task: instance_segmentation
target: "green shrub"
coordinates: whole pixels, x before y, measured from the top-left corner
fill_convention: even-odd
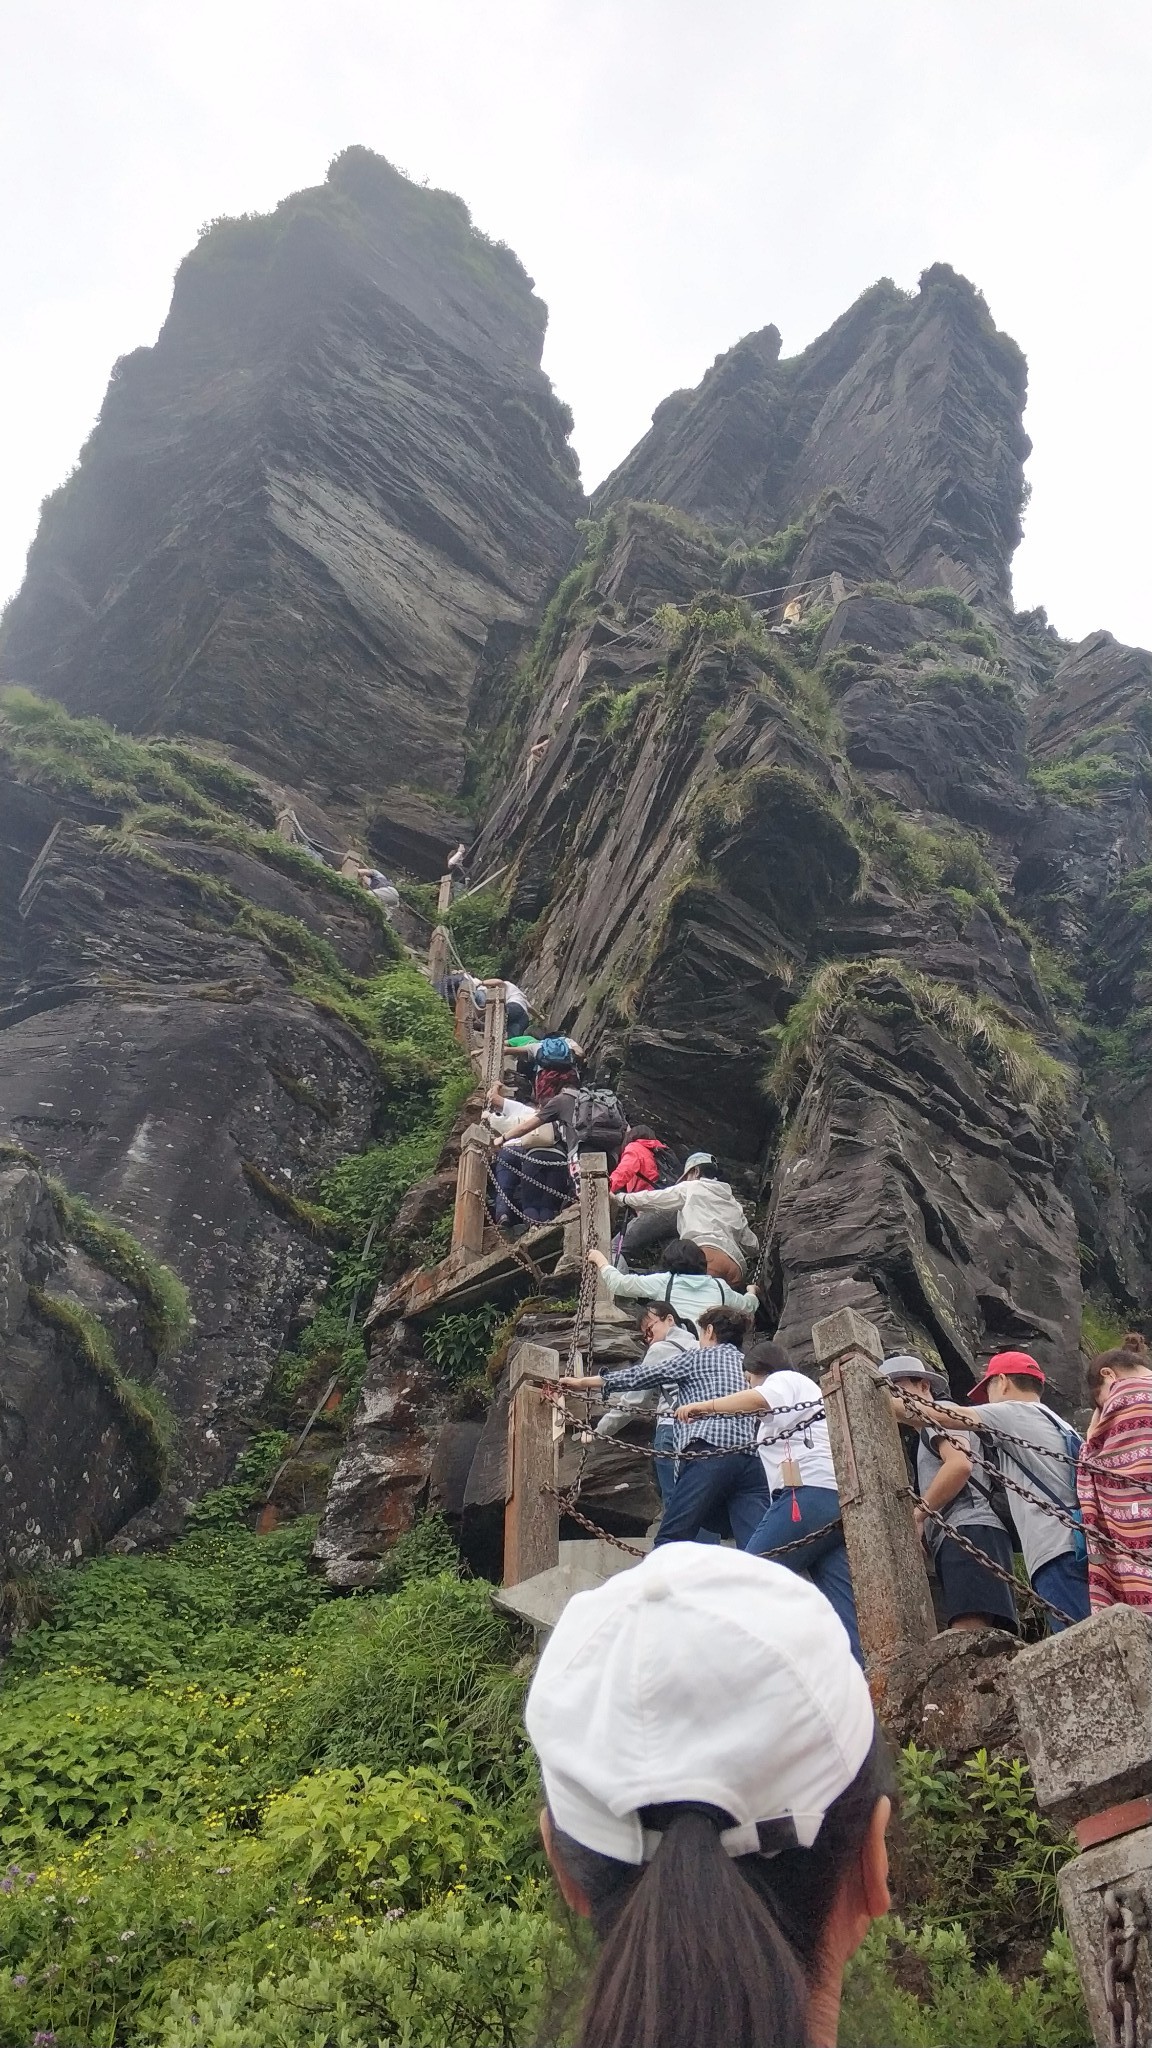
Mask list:
[[[975,1966],[960,1928],[935,1927],[915,1933],[895,1917],[875,1925],[847,1969],[838,2040],[841,2048],[1090,2048],[1091,2035],[1067,1938],[1058,1933],[1043,1956],[1040,1973],[1014,1984],[996,1971]]]
[[[1099,754],[1086,754],[1074,759],[1061,759],[1029,769],[1029,780],[1042,795],[1074,807],[1092,807],[1108,795],[1120,792],[1132,783],[1132,771],[1112,757]]]
[[[356,1623],[325,1644],[324,1670],[301,1694],[286,1741],[295,1773],[310,1768],[365,1766],[375,1771],[409,1768],[431,1760],[459,1781],[484,1792],[521,1794],[527,1770],[520,1720],[524,1681],[508,1667],[516,1641],[509,1623],[493,1609],[487,1584],[444,1577],[406,1585],[400,1592],[361,1611]]]
[[[430,1321],[423,1330],[422,1341],[425,1356],[442,1372],[452,1379],[465,1379],[482,1373],[487,1363],[494,1335],[502,1320],[502,1310],[489,1302],[474,1310],[440,1316]]]
[[[514,1911],[505,1907],[482,1913],[453,1905],[377,1927],[353,1930],[344,1949],[319,1954],[295,1974],[253,1973],[208,1985],[193,1998],[177,1996],[158,2048],[319,2048],[319,2043],[339,2043],[339,2048],[381,2048],[385,2042],[405,2043],[405,2048],[511,2048],[540,2039],[557,2040],[556,2032],[539,2033],[547,2015],[572,2003],[584,1960],[556,1918],[540,1911]]]

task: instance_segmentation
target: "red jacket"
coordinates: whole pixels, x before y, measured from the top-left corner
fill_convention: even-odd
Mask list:
[[[632,1193],[656,1186],[658,1178],[657,1154],[667,1149],[660,1141],[652,1139],[633,1139],[624,1148],[618,1164],[609,1178],[609,1187],[612,1193]]]

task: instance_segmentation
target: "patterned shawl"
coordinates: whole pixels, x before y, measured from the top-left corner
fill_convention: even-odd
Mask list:
[[[1100,1426],[1085,1447],[1077,1476],[1077,1488],[1089,1550],[1089,1586],[1092,1612],[1117,1603],[1152,1609],[1152,1375],[1136,1379],[1116,1380],[1102,1408]],[[1109,1538],[1146,1554],[1146,1562],[1111,1548]]]

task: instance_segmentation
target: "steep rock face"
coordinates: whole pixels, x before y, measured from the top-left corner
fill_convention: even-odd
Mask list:
[[[114,1370],[88,1355],[68,1314],[93,1294],[94,1270],[64,1246],[54,1206],[42,1176],[30,1166],[0,1157],[0,1523],[0,1577],[52,1562],[66,1562],[111,1535],[158,1490],[157,1446],[149,1418]],[[112,1303],[108,1321],[115,1329],[117,1309],[135,1308],[122,1300]],[[96,1327],[112,1356],[111,1337],[100,1320]],[[123,1334],[135,1334],[135,1315]]]
[[[0,1104],[4,1134],[136,1237],[147,1252],[172,1268],[191,1296],[192,1328],[172,1356],[133,1358],[130,1330],[116,1333],[122,1359],[162,1393],[178,1425],[169,1485],[157,1512],[168,1527],[184,1502],[227,1477],[279,1350],[327,1272],[329,1253],[291,1203],[328,1166],[367,1144],[389,1100],[370,1047],[340,1017],[304,993],[308,973],[372,974],[398,951],[368,899],[340,886],[326,869],[222,812],[204,822],[221,840],[184,836],[195,822],[171,810],[167,830],[113,829],[125,800],[70,792],[19,756],[21,734],[13,729],[8,763],[0,713],[0,778],[6,830],[0,906]],[[89,1516],[80,1484],[61,1498],[60,1514],[86,1543],[95,1527],[105,1540],[141,1503],[122,1489],[120,1518]],[[251,787],[243,800],[258,823],[276,807]]]
[[[122,360],[74,477],[46,504],[24,584],[5,622],[2,674],[136,733],[183,733],[225,742],[237,757],[344,810],[379,817],[380,852],[437,871],[463,769],[463,728],[474,683],[503,660],[570,551],[582,497],[566,434],[570,421],[539,368],[546,313],[514,255],[473,230],[462,201],[414,185],[369,151],[351,149],[333,163],[326,186],[291,196],[268,217],[216,222],[179,270],[171,310],[157,343]],[[398,785],[393,824],[386,792]]]
[[[760,535],[783,526],[831,486],[843,491],[849,505],[882,528],[891,574],[911,585],[949,584],[973,594],[1007,599],[1010,557],[1019,539],[1023,489],[1022,464],[1030,445],[1020,425],[1026,370],[1017,346],[995,329],[981,296],[945,264],[925,271],[917,294],[903,294],[887,280],[870,289],[833,327],[800,355],[780,361],[780,335],[773,326],[746,337],[715,363],[695,391],[675,393],[658,408],[649,433],[597,494],[597,506],[629,499],[667,503],[714,525]]]

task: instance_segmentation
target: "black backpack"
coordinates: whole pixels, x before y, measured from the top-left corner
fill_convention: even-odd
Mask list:
[[[616,1096],[612,1091],[592,1088],[579,1090],[576,1094],[572,1119],[572,1140],[574,1150],[602,1151],[608,1155],[610,1165],[617,1162],[624,1143],[627,1121]]]
[[[682,1175],[682,1166],[675,1153],[666,1145],[661,1143],[653,1155],[656,1171],[655,1189],[662,1189],[678,1183]]]

